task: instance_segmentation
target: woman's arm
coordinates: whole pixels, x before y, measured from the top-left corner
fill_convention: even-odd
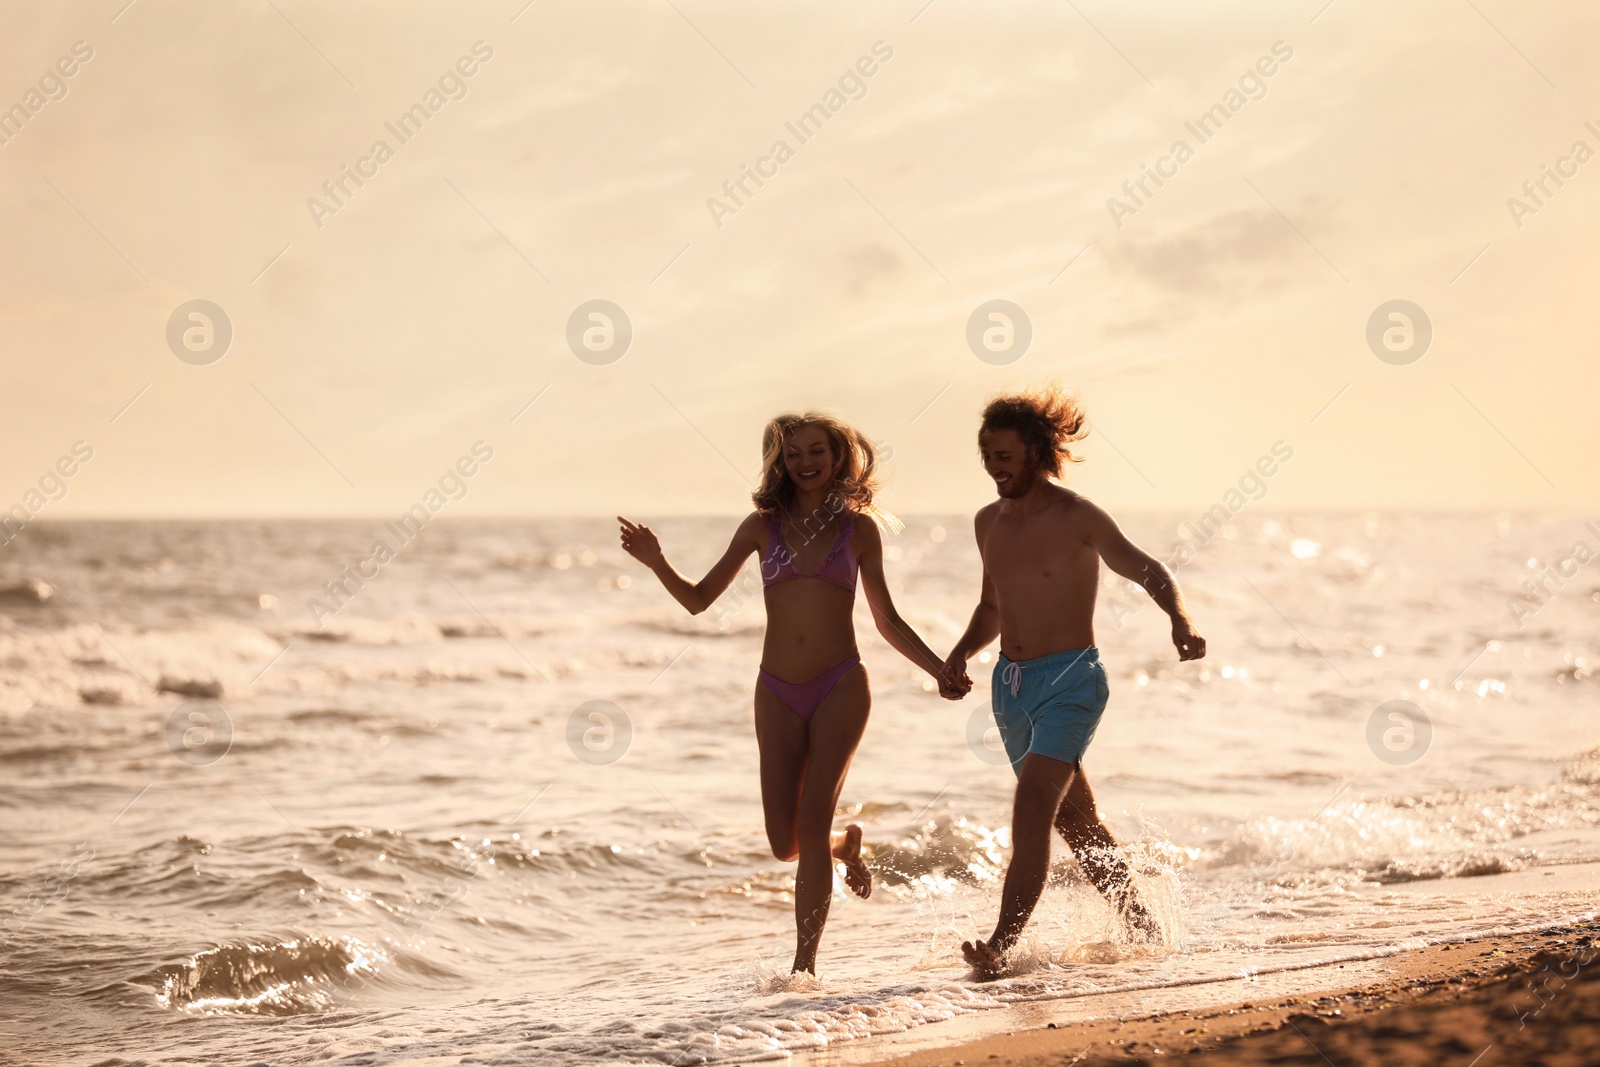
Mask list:
[[[1001,622],[997,596],[980,549],[980,564],[983,568],[980,600],[972,615],[967,628],[952,650],[946,661],[947,665],[964,672],[966,660],[1000,636]],[[986,508],[974,520],[975,536],[979,545],[983,545]]]
[[[876,525],[864,516],[856,516],[857,529],[855,534],[862,586],[879,632],[890,645],[928,673],[939,683],[941,694],[949,696],[964,694],[971,681],[951,678],[944,664],[898,613],[893,604],[884,573],[881,535]]]
[[[1001,626],[999,609],[992,582],[985,569],[983,574],[980,601],[974,610],[966,630],[953,648],[945,662],[948,669],[958,676],[965,675],[967,659],[984,648],[1000,636]]]
[[[646,525],[633,523],[619,516],[622,548],[630,555],[648,567],[657,577],[670,594],[691,614],[698,614],[706,610],[730,585],[747,558],[761,549],[761,531],[764,525],[758,513],[753,513],[740,524],[724,554],[699,582],[691,582],[677,571],[665,558],[656,535]]]

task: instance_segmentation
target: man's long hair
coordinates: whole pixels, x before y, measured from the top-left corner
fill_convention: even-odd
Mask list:
[[[1052,382],[1040,388],[1020,393],[997,396],[990,400],[983,412],[979,433],[980,444],[985,435],[995,430],[1008,429],[1015,431],[1025,444],[1033,461],[1052,477],[1060,478],[1064,463],[1081,463],[1082,457],[1074,453],[1068,446],[1088,436],[1087,418],[1077,397],[1063,393],[1058,384]]]
[[[878,506],[874,499],[882,484],[877,468],[877,449],[866,435],[833,415],[820,412],[807,412],[803,414],[783,414],[771,420],[764,430],[762,444],[762,478],[752,497],[755,509],[764,515],[782,512],[798,523],[808,517],[793,515],[796,492],[784,460],[784,451],[792,434],[807,426],[820,427],[829,439],[837,466],[825,500],[827,510],[836,514],[844,510],[869,517],[887,530],[898,530],[901,525],[896,517]]]

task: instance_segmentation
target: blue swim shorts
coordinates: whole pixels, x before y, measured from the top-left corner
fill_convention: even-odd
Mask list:
[[[1095,647],[1067,650],[1026,661],[1014,661],[1001,654],[991,680],[992,704],[996,724],[1014,771],[1020,775],[1022,762],[1028,754],[1035,753],[1068,763],[1079,763],[1091,741],[1107,703],[1109,693],[1106,674]]]

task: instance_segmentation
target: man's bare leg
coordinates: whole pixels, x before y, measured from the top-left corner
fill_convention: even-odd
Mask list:
[[[1111,904],[1132,928],[1151,938],[1160,939],[1160,929],[1139,898],[1127,864],[1121,855],[1116,841],[1099,816],[1092,789],[1085,774],[1079,770],[1063,798],[1056,815],[1055,827],[1073,852],[1088,879]]]
[[[1079,766],[1034,753],[1025,757],[1019,776],[1012,822],[1013,854],[1005,876],[999,921],[990,940],[962,943],[964,958],[985,978],[995,978],[1007,967],[1006,955],[1018,939],[1039,900],[1048,877],[1054,818]]]

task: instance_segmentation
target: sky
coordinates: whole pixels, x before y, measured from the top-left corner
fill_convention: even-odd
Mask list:
[[[1267,508],[1583,511],[1600,505],[1594,348],[1600,192],[1600,8],[1576,2],[1049,3],[907,2],[757,5],[678,0],[418,4],[106,0],[14,12],[0,48],[0,142],[0,504],[47,518],[393,515],[409,507],[483,441],[456,515],[732,514],[748,506],[764,421],[782,411],[824,408],[846,417],[885,447],[889,507],[908,513],[968,511],[993,497],[976,459],[976,419],[987,397],[1055,379],[1082,397],[1094,428],[1070,483],[1111,509],[1176,512],[1214,504],[1281,441],[1294,455],[1269,482]],[[1021,310],[993,352],[978,344],[992,300]],[[623,311],[609,331],[582,306],[600,299]]]

